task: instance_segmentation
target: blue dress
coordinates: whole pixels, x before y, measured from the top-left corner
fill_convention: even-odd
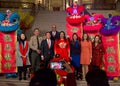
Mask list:
[[[80,50],[80,45],[79,41],[74,41],[76,42],[71,41],[70,48],[71,48],[70,51],[72,60],[72,64],[74,67],[79,68],[81,66],[80,63],[80,52],[81,48]]]

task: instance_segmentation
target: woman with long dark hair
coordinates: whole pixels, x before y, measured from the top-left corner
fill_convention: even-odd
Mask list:
[[[24,33],[23,32],[20,36],[19,41],[16,46],[18,47],[16,47],[17,49],[17,56],[16,60],[17,58],[16,62],[18,67],[18,70],[19,80],[22,80],[22,78],[25,80],[26,80],[27,66],[28,65],[30,65],[29,56],[28,58],[29,50],[29,44]],[[24,74],[23,77],[22,77],[22,72]]]
[[[101,38],[99,35],[96,35],[94,39],[94,42],[92,44],[92,58],[91,63],[93,66],[97,66],[97,67],[101,68],[103,62],[102,58],[103,60],[103,56],[105,52],[105,51]]]
[[[73,67],[74,65],[75,71],[75,75],[77,79],[82,78],[81,75],[81,70],[80,59],[81,47],[80,43],[80,39],[77,34],[78,33],[74,33],[72,36],[72,40],[70,42],[70,52],[72,60],[72,62],[71,60]]]
[[[85,79],[85,76],[88,71],[88,66],[90,63],[90,62],[92,55],[92,44],[90,40],[89,41],[89,37],[87,33],[83,33],[81,44],[81,57],[80,62],[82,65],[82,66],[83,79]]]
[[[61,31],[59,37],[59,39],[55,41],[54,47],[54,51],[56,55],[57,55],[61,58],[62,58],[68,62],[70,61],[70,47],[68,39],[66,39],[65,32],[63,31]]]

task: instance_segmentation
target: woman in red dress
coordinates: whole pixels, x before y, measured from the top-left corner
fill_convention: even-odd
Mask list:
[[[94,66],[96,66],[100,68],[101,68],[103,62],[102,58],[103,60],[103,56],[105,52],[105,50],[103,44],[99,35],[96,35],[94,39],[94,42],[92,44],[92,60],[91,64]]]
[[[59,39],[55,41],[54,47],[55,55],[59,55],[59,58],[62,59],[66,60],[68,63],[70,60],[70,45],[68,39],[66,39],[65,33],[66,32],[62,31],[61,30]]]

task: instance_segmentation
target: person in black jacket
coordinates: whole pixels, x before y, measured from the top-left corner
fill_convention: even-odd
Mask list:
[[[45,69],[48,65],[49,61],[53,58],[54,54],[54,41],[50,39],[51,35],[50,36],[50,32],[46,32],[46,39],[42,41],[41,46],[41,60],[45,62],[44,63]]]
[[[39,69],[39,70],[35,72],[35,76],[32,78],[31,79],[29,85],[30,86],[57,86],[57,80],[56,75],[54,71],[54,70],[47,68],[43,69]]]
[[[54,41],[58,39],[59,37],[59,33],[56,29],[56,25],[52,25],[52,31],[50,31],[51,36],[51,40],[55,40]]]
[[[88,86],[110,86],[108,80],[108,78],[106,72],[102,70],[98,67],[97,66],[93,66],[92,70],[87,73],[85,79],[86,77],[86,79]]]

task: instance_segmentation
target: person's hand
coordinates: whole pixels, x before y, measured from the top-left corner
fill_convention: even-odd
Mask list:
[[[24,58],[26,58],[26,56],[21,56]]]
[[[90,62],[91,64],[91,60],[90,58]]]
[[[92,62],[92,56],[91,54],[90,63]]]
[[[70,64],[70,62],[67,63]]]
[[[41,52],[38,48],[36,51],[39,55]]]
[[[44,60],[44,56],[41,56],[41,60]]]

